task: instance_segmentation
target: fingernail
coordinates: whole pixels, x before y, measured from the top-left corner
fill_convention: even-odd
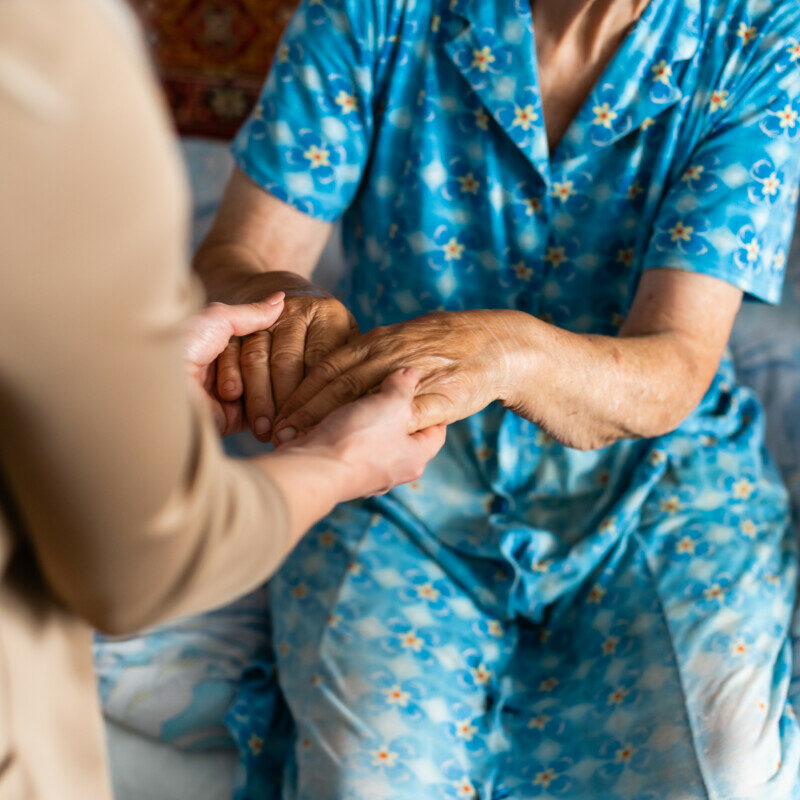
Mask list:
[[[236,383],[232,380],[228,380],[223,383],[222,389],[224,393],[233,393],[236,388]]]
[[[284,300],[285,296],[285,292],[279,292],[274,295],[268,299],[268,304],[275,306],[279,304]]]
[[[291,426],[284,428],[277,432],[277,438],[281,443],[285,443],[293,439],[297,436],[297,431],[294,427]]]
[[[255,420],[254,426],[254,430],[256,434],[261,436],[266,435],[270,431],[271,427],[271,423],[269,419],[265,417],[260,417]]]

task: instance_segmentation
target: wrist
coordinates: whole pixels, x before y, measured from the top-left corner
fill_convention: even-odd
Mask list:
[[[538,328],[544,323],[529,314],[514,310],[490,310],[491,318],[484,327],[485,337],[483,352],[489,356],[485,360],[489,370],[488,378],[493,389],[493,399],[508,407],[516,407],[530,384],[530,377],[537,369],[537,364],[540,358],[540,349],[538,345],[540,334]]]
[[[250,249],[226,244],[200,248],[194,260],[194,269],[204,283],[209,300],[222,302],[228,304],[237,304],[260,301],[275,291],[295,292],[308,291],[313,286],[307,278],[288,270],[270,270]]]
[[[269,476],[285,498],[291,516],[294,535],[299,537],[320,519],[332,511],[336,504],[352,497],[351,486],[346,466],[339,462],[327,448],[318,448],[289,446],[257,459],[259,465]]]

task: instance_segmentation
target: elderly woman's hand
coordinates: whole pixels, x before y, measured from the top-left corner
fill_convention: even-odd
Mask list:
[[[276,438],[279,443],[291,440],[297,432],[311,428],[335,409],[374,389],[389,374],[403,367],[414,367],[420,375],[415,398],[411,430],[421,430],[432,425],[448,424],[478,412],[493,401],[505,398],[514,379],[514,362],[521,350],[514,342],[519,312],[507,311],[435,312],[409,321],[375,329],[355,339],[320,362],[281,408],[276,425]]]
[[[334,297],[306,279],[289,272],[268,272],[256,276],[249,281],[238,299],[260,299],[278,290],[286,294],[283,314],[269,329],[251,335],[242,340],[234,339],[219,358],[217,369],[217,390],[221,399],[228,402],[238,401],[243,395],[246,417],[255,436],[262,441],[269,441],[276,412],[301,384],[307,372],[320,361],[359,333],[355,320],[348,310]]]

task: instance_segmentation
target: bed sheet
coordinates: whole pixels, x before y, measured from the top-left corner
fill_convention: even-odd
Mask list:
[[[106,728],[107,747],[112,774],[112,789],[115,800],[230,800],[237,763],[237,754],[230,749],[214,750],[197,753],[183,751],[136,733],[110,721]]]

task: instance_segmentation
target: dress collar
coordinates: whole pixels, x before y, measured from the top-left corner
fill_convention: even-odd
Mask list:
[[[643,126],[648,127],[659,114],[684,98],[681,86],[682,65],[696,54],[700,39],[700,0],[652,0],[621,45],[571,124],[554,154],[550,154],[543,120],[529,0],[450,0],[449,9],[462,23],[445,43],[447,53],[479,100],[504,132],[548,183],[551,159],[562,160],[607,146]]]

